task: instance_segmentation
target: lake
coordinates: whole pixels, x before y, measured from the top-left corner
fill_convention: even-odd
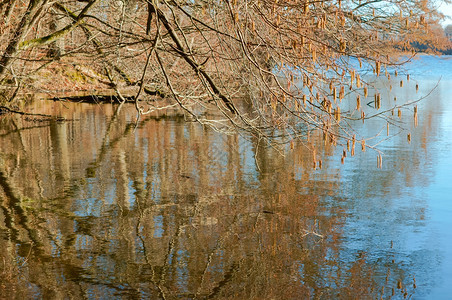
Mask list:
[[[412,107],[401,109],[401,119],[396,118],[387,129],[386,120],[378,118],[353,124],[358,133],[376,138],[368,141],[382,151],[382,168],[377,167],[377,151],[357,149],[355,157],[347,156],[341,164],[342,147],[329,145],[317,150],[323,161],[321,170],[312,168],[312,155],[301,141],[279,152],[252,138],[223,135],[174,115],[146,116],[135,127],[136,113],[132,105],[71,103],[47,101],[30,101],[23,105],[22,110],[68,117],[69,122],[41,121],[37,118],[9,115],[0,116],[0,299],[257,299],[450,299],[452,292],[452,92],[452,57],[420,57],[404,67],[411,75],[409,83],[402,73],[390,83],[384,80],[374,83],[382,95],[383,108],[429,96],[417,103],[418,111],[417,127],[414,121]],[[399,87],[399,80],[405,80],[404,88]],[[322,138],[314,133],[311,139]]]

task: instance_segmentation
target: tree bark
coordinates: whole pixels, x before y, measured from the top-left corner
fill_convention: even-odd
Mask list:
[[[38,9],[43,0],[30,0],[28,7],[21,20],[17,26],[13,37],[10,41],[5,51],[0,60],[0,80],[4,77],[7,69],[10,65],[14,56],[18,51],[19,44],[26,34],[28,26],[33,19],[34,15]]]

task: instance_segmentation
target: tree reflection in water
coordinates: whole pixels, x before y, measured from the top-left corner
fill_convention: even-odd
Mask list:
[[[333,159],[324,161],[323,170],[312,170],[312,155],[300,144],[283,156],[254,140],[249,141],[237,136],[222,136],[197,124],[184,122],[180,117],[150,117],[142,121],[134,132],[134,108],[125,106],[119,111],[115,105],[62,104],[41,101],[32,103],[31,110],[68,116],[72,122],[38,122],[14,116],[0,118],[0,200],[0,291],[3,298],[146,298],[183,299],[228,298],[238,299],[371,298],[411,295],[415,290],[415,281],[409,268],[398,261],[397,254],[389,243],[383,253],[354,252],[343,248],[344,227],[347,217],[347,199],[341,190],[340,165]],[[331,145],[320,150],[325,158],[336,151]],[[371,180],[363,180],[360,192],[373,188]]]

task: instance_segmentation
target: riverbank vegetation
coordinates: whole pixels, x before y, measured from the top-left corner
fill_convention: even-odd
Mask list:
[[[383,115],[379,104],[381,96],[367,75],[389,77],[396,75],[387,69],[402,64],[398,54],[415,54],[418,45],[440,48],[448,42],[444,36],[433,35],[442,17],[433,2],[424,0],[406,1],[319,1],[279,0],[236,1],[96,0],[62,1],[36,0],[2,0],[0,4],[0,12],[4,17],[0,25],[0,67],[1,101],[9,105],[23,93],[44,93],[50,98],[82,91],[94,94],[104,93],[115,94],[116,101],[133,101],[139,115],[167,109],[181,109],[188,118],[223,132],[245,131],[268,141],[285,143],[297,139],[309,141],[309,132],[314,129],[322,129],[325,143],[344,143],[353,154],[355,142],[367,147],[364,137],[356,137],[349,122]],[[352,110],[341,108],[343,98],[356,102]],[[366,112],[362,109],[370,100],[366,98],[375,99],[374,111]],[[392,112],[399,107],[393,106],[387,113]]]

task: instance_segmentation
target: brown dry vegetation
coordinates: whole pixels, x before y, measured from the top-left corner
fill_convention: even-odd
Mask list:
[[[375,1],[309,1],[291,0],[221,1],[111,0],[97,1],[2,0],[0,10],[4,17],[0,25],[0,77],[2,102],[10,101],[21,92],[44,92],[52,97],[62,92],[111,90],[121,95],[132,96],[141,115],[167,107],[179,107],[194,120],[225,132],[245,130],[257,137],[275,142],[275,129],[280,129],[280,143],[307,136],[312,129],[322,129],[326,141],[333,143],[361,141],[352,134],[348,121],[371,118],[360,109],[372,86],[348,60],[353,57],[364,68],[370,70],[376,75],[390,76],[386,68],[400,63],[393,53],[411,53],[413,43],[440,46],[447,41],[442,38],[432,38],[431,32],[436,30],[441,16],[435,9],[435,4],[427,0]],[[346,97],[357,99],[357,106],[355,111],[341,111],[341,100]]]

